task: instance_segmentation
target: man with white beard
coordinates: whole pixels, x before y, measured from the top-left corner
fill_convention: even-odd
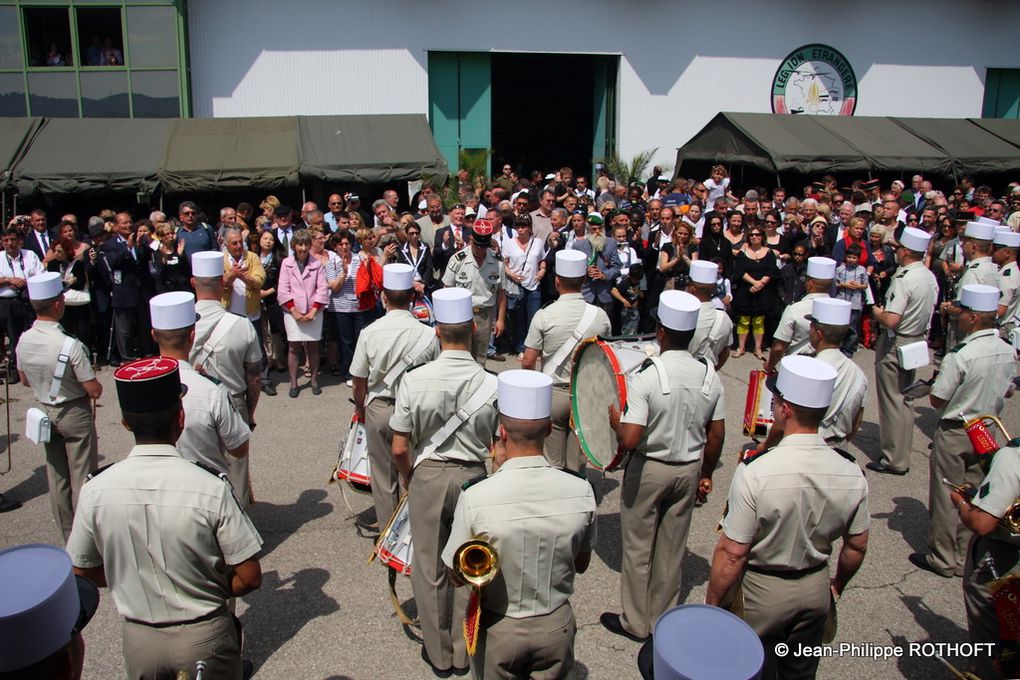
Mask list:
[[[587,236],[583,239],[576,239],[571,246],[571,249],[583,252],[587,257],[587,275],[581,291],[584,300],[607,311],[612,301],[611,290],[620,273],[620,264],[615,239],[606,237],[603,218],[599,213],[590,213],[587,218]]]

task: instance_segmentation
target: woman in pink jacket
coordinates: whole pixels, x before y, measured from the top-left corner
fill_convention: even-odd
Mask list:
[[[318,259],[309,257],[312,236],[305,230],[298,230],[290,241],[295,255],[286,258],[281,262],[278,289],[278,301],[284,311],[284,324],[289,345],[288,364],[291,383],[289,397],[296,398],[299,392],[297,380],[299,366],[298,357],[299,348],[303,344],[311,375],[312,392],[316,395],[322,394],[318,382],[319,360],[319,343],[322,332],[322,316],[329,300],[329,293],[324,269]]]

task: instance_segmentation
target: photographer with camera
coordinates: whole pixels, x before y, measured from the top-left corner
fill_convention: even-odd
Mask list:
[[[15,217],[9,224],[0,237],[4,252],[0,259],[0,331],[9,339],[8,352],[8,368],[6,380],[9,385],[19,383],[17,368],[16,350],[21,335],[32,323],[34,316],[29,305],[27,290],[27,280],[32,276],[43,273],[44,269],[38,257],[32,251],[22,249],[23,239],[18,224],[19,217]]]

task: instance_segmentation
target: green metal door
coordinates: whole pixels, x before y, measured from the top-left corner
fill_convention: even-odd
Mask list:
[[[491,69],[490,54],[483,53],[430,52],[428,61],[429,81],[430,123],[437,146],[445,158],[452,172],[456,172],[460,166],[460,155],[462,151],[472,154],[483,153],[487,155],[491,144]]]
[[[593,162],[606,162],[612,155],[616,147],[616,87],[618,64],[618,57],[595,57],[593,85],[593,114],[594,118],[592,158]]]
[[[987,71],[982,116],[988,118],[1001,118],[1016,119],[1020,118],[1020,69],[1001,69],[989,68]]]

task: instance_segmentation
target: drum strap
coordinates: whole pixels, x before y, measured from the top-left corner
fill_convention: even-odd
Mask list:
[[[401,377],[437,340],[432,329],[426,329],[430,332],[423,332],[418,340],[411,348],[390,370],[375,387],[368,392],[365,402],[366,406],[375,399],[390,391]]]
[[[229,335],[235,324],[241,317],[231,313],[227,313],[222,317],[213,330],[209,338],[198,351],[195,355],[194,367],[199,368],[206,369],[206,363],[212,354],[222,341],[225,338]]]
[[[568,340],[549,358],[548,362],[543,362],[542,372],[549,376],[554,376],[560,369],[564,362],[576,347],[579,341],[583,339],[585,332],[593,322],[599,309],[593,305],[587,304],[579,321]]]
[[[840,415],[842,409],[835,409],[831,415],[823,419],[819,425],[819,429],[826,429],[830,427],[836,422]],[[854,383],[849,394],[853,395],[864,388],[864,383],[866,379],[863,371],[859,371],[855,377]]]
[[[656,369],[662,395],[669,395],[671,390],[666,369],[661,357],[658,356],[649,358]],[[715,374],[715,370],[711,361],[704,359],[702,361],[706,367],[706,373],[701,388],[701,392],[703,396],[709,396],[712,384]]]
[[[495,375],[486,372],[483,381],[464,405],[453,414],[449,421],[432,435],[414,461],[413,467],[415,468],[422,462],[432,456],[439,447],[443,444],[476,412],[492,399],[497,394],[497,379]]]
[[[56,400],[59,395],[60,387],[70,359],[70,353],[76,340],[74,337],[67,336],[63,342],[60,351],[48,395],[51,402]]]

